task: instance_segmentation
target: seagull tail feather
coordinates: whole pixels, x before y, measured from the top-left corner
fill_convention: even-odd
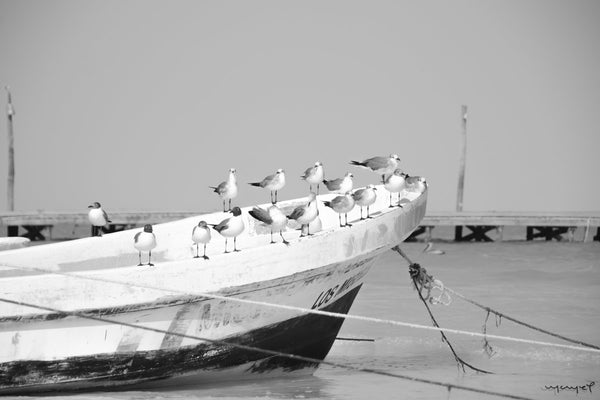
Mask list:
[[[261,186],[261,183],[259,182],[252,182],[254,183],[249,183],[249,185],[259,187]]]
[[[357,166],[363,166],[364,168],[365,164],[362,162],[360,162],[358,161],[353,160],[349,162],[351,163],[349,164]]]

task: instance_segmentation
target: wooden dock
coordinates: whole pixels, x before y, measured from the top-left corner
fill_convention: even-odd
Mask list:
[[[486,241],[503,240],[503,227],[524,227],[523,240],[543,239],[548,240],[565,240],[573,241],[577,230],[583,233],[583,241],[600,241],[600,212],[562,212],[558,213],[538,212],[437,212],[433,211],[427,213],[421,225],[411,236],[411,240],[432,240],[435,227],[455,227],[454,241]],[[89,226],[87,213],[42,211],[36,212],[17,212],[0,212],[0,233],[9,236],[23,236],[33,240],[46,240],[54,225],[68,225]],[[199,214],[202,212],[110,212],[112,223],[103,230],[107,233],[142,226],[147,223],[155,224],[167,222]],[[490,231],[497,233],[490,238]]]
[[[488,234],[492,229],[498,232],[496,240],[503,240],[503,227],[525,227],[525,234],[524,239],[529,240],[540,238],[547,240],[562,240],[565,233],[568,240],[573,241],[576,230],[583,229],[583,241],[600,241],[600,212],[473,212],[428,212],[418,230],[412,235],[413,239],[425,234],[425,240],[431,240],[433,228],[440,226],[450,226],[455,228],[454,241],[494,241]],[[595,229],[595,236],[591,236]]]

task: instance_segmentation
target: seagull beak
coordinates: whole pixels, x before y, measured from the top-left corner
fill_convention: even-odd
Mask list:
[[[88,208],[93,208],[93,205],[89,205]]]

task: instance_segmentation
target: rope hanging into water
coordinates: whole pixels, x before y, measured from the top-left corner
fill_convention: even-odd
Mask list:
[[[154,290],[182,295],[204,297],[208,299],[214,299],[275,308],[305,313],[377,323],[419,329],[450,333],[464,335],[473,337],[490,338],[500,340],[567,349],[572,350],[596,353],[600,354],[600,350],[595,348],[582,347],[556,343],[517,338],[507,336],[483,334],[479,332],[475,332],[417,324],[387,319],[382,319],[357,315],[345,314],[272,303],[219,295],[208,293],[190,292],[169,288],[119,281],[96,277],[79,275],[58,271],[53,271],[34,267],[12,266],[4,265],[11,268],[52,274],[77,279],[88,280],[144,289]]]
[[[266,349],[234,343],[223,340],[213,339],[171,331],[99,317],[75,311],[66,311],[53,308],[4,298],[0,298],[1,302],[48,311],[55,313],[123,326],[190,339],[209,342],[215,344],[234,347],[245,350],[258,352],[272,356],[278,356],[300,361],[327,365],[353,371],[368,373],[401,379],[421,383],[439,386],[446,387],[449,393],[452,389],[461,390],[494,396],[520,400],[533,400],[533,399],[521,396],[470,387],[421,378],[369,368],[356,367],[351,365],[308,357]]]
[[[409,267],[409,272],[411,279],[420,299],[426,307],[431,320],[435,327],[440,328],[440,327],[431,310],[427,302],[427,297],[431,300],[430,295],[434,281],[433,277],[426,272],[418,263],[411,263]],[[442,337],[442,341],[448,345],[459,367],[465,372],[465,366],[479,373],[492,374],[492,372],[478,368],[465,361],[459,356],[443,331],[440,331]],[[406,257],[398,245],[391,249],[395,251],[404,257]],[[424,288],[427,288],[427,295],[423,296],[422,292]],[[441,297],[444,292],[442,292]]]
[[[445,293],[450,293],[460,298],[465,301],[474,305],[484,310],[488,313],[486,317],[486,323],[490,313],[494,314],[498,318],[497,327],[502,318],[536,331],[585,347],[596,350],[600,350],[600,346],[593,345],[579,340],[570,338],[535,326],[507,315],[490,307],[481,304],[475,301],[470,299],[446,286],[438,284],[442,293],[440,297]],[[435,288],[434,283],[439,282],[430,275],[422,268],[419,266],[418,281],[422,281],[421,288],[425,287],[428,291],[428,297],[432,288]],[[396,246],[391,249],[397,252],[411,265],[418,265],[418,264],[412,262],[402,251],[399,246]],[[492,337],[495,335],[486,335],[485,328],[486,324],[484,323],[484,340],[487,345],[487,336]]]

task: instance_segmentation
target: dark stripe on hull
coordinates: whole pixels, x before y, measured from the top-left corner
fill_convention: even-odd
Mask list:
[[[246,364],[250,365],[244,373],[260,374],[279,369],[290,372],[304,368],[316,368],[318,364],[276,356],[265,357],[264,353],[245,350],[230,346],[210,343],[202,343],[197,346],[173,349],[104,354],[53,361],[20,361],[0,364],[0,394],[17,393],[22,394],[46,391],[57,391],[111,388],[115,386],[139,384],[145,382],[193,375],[198,372],[218,371]],[[343,323],[344,319],[308,314],[258,329],[227,339],[227,342],[287,353],[323,360],[328,353]],[[349,310],[361,286],[361,284],[322,310],[346,314]]]

